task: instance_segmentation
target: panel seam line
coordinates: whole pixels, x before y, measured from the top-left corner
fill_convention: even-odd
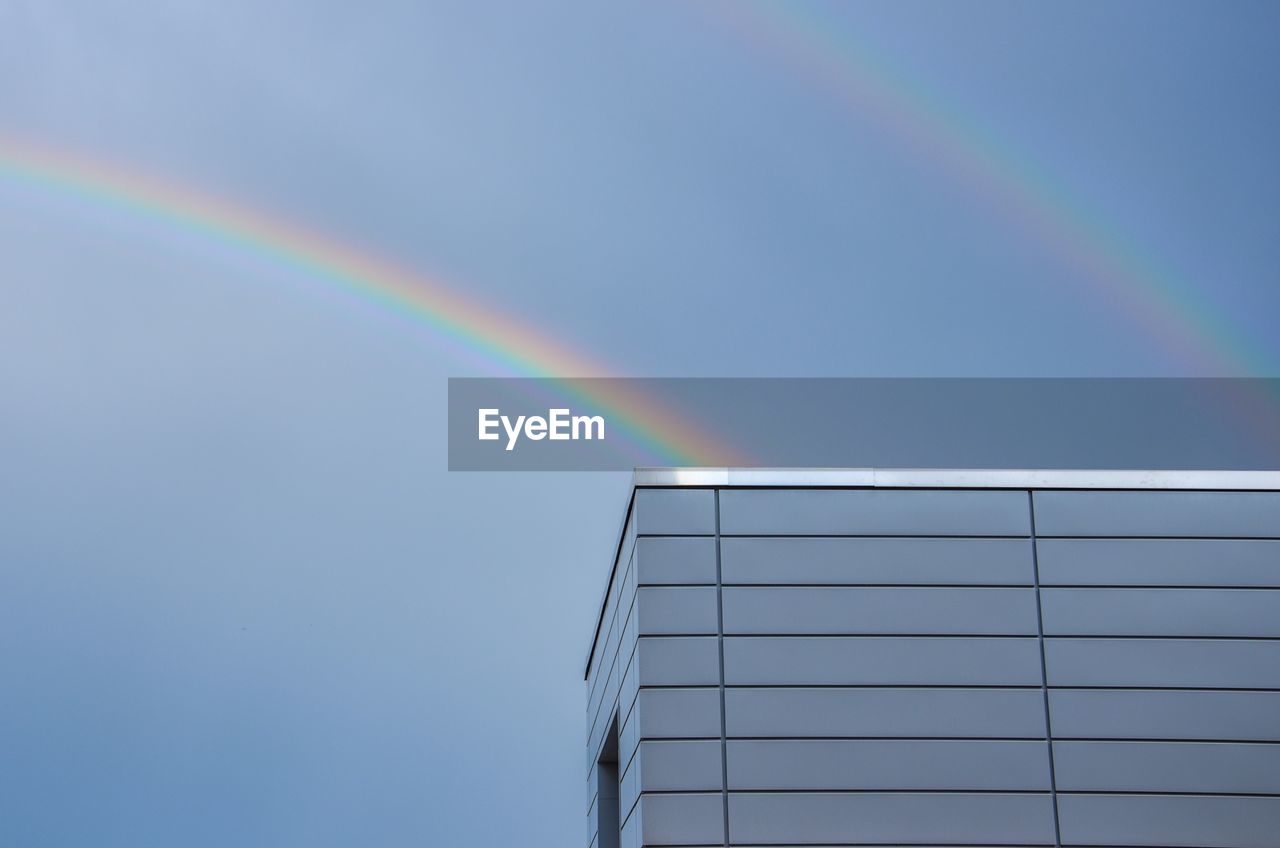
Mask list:
[[[1038,545],[1035,521],[1034,490],[1028,489],[1027,496],[1030,537],[1033,571],[1033,580],[1036,608],[1039,653],[1043,700],[1046,741],[1050,782],[1050,797],[1052,805],[1056,847],[1061,848],[1062,842],[1055,767],[1050,705],[1047,678],[1047,665],[1042,603],[1042,593],[1040,581],[1038,558]]]
[[[729,813],[727,749],[726,690],[724,650],[723,581],[722,576],[721,543],[720,488],[714,488],[714,514],[717,626],[718,668],[722,793],[723,827],[723,846],[729,848]]]

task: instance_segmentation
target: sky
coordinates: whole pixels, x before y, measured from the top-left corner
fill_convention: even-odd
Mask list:
[[[1280,8],[1272,3],[590,3],[0,2],[0,136],[149,174],[263,211],[441,280],[579,349],[612,373],[639,376],[1280,376],[1280,53]],[[445,379],[502,372],[441,342],[437,332],[277,263],[163,224],[0,178],[0,844],[126,846],[585,845],[584,659],[627,494],[627,474],[447,473]]]

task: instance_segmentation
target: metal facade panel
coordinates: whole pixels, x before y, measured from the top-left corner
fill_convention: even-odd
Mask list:
[[[1280,587],[1280,540],[1193,539],[1040,539],[1037,544],[1041,586],[1099,585],[1130,586],[1235,586]]]
[[[725,637],[724,642],[725,679],[727,685],[878,685],[1039,686],[1041,682],[1040,657],[1036,638],[843,637]]]
[[[646,637],[639,640],[637,650],[639,683],[640,687],[659,686],[719,686],[719,657],[717,637],[706,637]]]
[[[726,587],[723,591],[724,630],[726,634],[947,635],[1037,635],[1036,599],[1031,588],[839,587]]]
[[[619,613],[619,622],[623,627],[617,651],[618,655],[617,663],[625,664],[629,661],[634,653],[638,638],[638,612],[636,603],[633,599],[631,604],[626,610]]]
[[[618,762],[620,771],[625,774],[631,764],[639,745],[639,716],[633,713],[624,723],[619,734]]]
[[[998,491],[876,490],[729,490],[720,494],[721,532],[725,535],[901,535],[936,536],[1029,536],[1029,511],[1026,493]]]
[[[882,689],[798,688],[730,688],[726,690],[726,724],[729,737],[1044,737],[1045,731],[1043,696],[1039,689],[886,688]]]
[[[1045,635],[1116,636],[1251,637],[1280,637],[1280,591],[1263,589],[1052,588],[1041,591]]]
[[[1215,797],[1176,795],[1084,795],[1060,793],[1058,798],[1063,844],[1085,846],[1196,846],[1200,848],[1275,848],[1280,830],[1280,798],[1252,797]]]
[[[671,584],[695,584],[714,585],[716,581],[716,542],[714,537],[643,537],[637,540],[635,562],[638,584],[644,586]]]
[[[1036,491],[1034,497],[1037,534],[1041,536],[1146,536],[1169,537],[1247,537],[1280,538],[1280,492],[1118,491]]]
[[[637,761],[640,765],[640,788],[642,792],[718,790],[722,788],[721,745],[717,739],[690,741],[641,741]]]
[[[624,685],[630,665],[635,639],[634,625],[628,626],[632,621],[626,577],[631,570],[629,560],[621,577],[611,589],[607,597],[602,628],[603,639],[592,664],[587,682],[588,691],[587,736],[587,769],[593,770],[614,714],[618,712],[620,729],[625,724],[627,708],[630,704]],[[624,602],[628,602],[628,608],[618,608]]]
[[[729,793],[730,838],[733,845],[846,845],[866,843],[940,845],[1052,845],[1055,837],[1051,798],[1048,794],[872,793]]]
[[[589,721],[601,698],[604,684],[610,671],[614,656],[609,649],[609,644],[615,640],[614,626],[621,626],[616,623],[616,610],[610,605],[606,610],[607,616],[603,624],[602,635],[602,640],[596,652],[596,659],[587,682],[588,696]]]
[[[619,788],[619,810],[621,815],[620,822],[624,822],[634,811],[640,797],[640,781],[641,763],[640,758],[635,757],[621,777]]]
[[[641,817],[640,834],[643,845],[678,845],[683,846],[720,845],[724,843],[724,819],[722,794],[718,791],[714,793],[691,793],[643,795],[637,808]]]
[[[711,535],[715,533],[715,494],[712,490],[689,489],[640,489],[634,493],[633,518],[637,535]]]
[[[627,719],[633,710],[638,691],[638,682],[637,661],[634,652],[628,662],[627,669],[623,676],[619,692],[619,711],[620,719]]]
[[[1049,686],[1094,686],[1117,687],[1280,688],[1280,642],[1267,640],[1127,639],[1079,639],[1049,638],[1045,642]]]
[[[762,538],[724,538],[721,543],[724,584],[845,584],[862,585],[885,584],[956,584],[1033,585],[1031,543],[1026,539],[824,537]]]
[[[640,835],[640,821],[641,817],[638,813],[638,805],[631,815],[625,817],[621,831],[620,848],[641,848]]]
[[[605,679],[597,681],[594,689],[588,698],[588,706],[586,718],[586,725],[589,739],[598,723],[599,715],[602,709],[608,675],[612,670],[612,659],[609,667],[603,675]]]
[[[586,672],[586,679],[590,688],[592,680],[596,677],[601,660],[601,649],[608,625],[609,617],[616,612],[615,598],[619,589],[615,584],[625,582],[625,574],[630,568],[631,560],[634,553],[634,522],[628,518],[617,552],[617,557],[607,585],[607,591],[602,601],[598,619],[599,625],[595,632]]]
[[[1123,741],[1057,741],[1053,742],[1056,779],[1059,791],[1120,791],[1259,794],[1280,792],[1280,745],[1218,742],[1160,742],[1127,740]]]
[[[719,737],[721,733],[720,692],[718,688],[645,689],[641,692],[638,704],[640,731],[645,738],[702,738]]]
[[[1280,741],[1280,692],[1107,690],[1051,690],[1049,694],[1054,735],[1058,738],[1128,738]]]
[[[726,748],[730,790],[920,790],[1049,791],[1050,785],[1048,746],[1044,741],[942,740],[730,740]]]
[[[716,634],[718,626],[717,611],[717,593],[715,587],[665,587],[642,587],[638,589],[636,604],[640,636]]]

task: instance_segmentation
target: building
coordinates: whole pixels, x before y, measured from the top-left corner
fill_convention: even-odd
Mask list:
[[[1280,846],[1280,472],[753,470],[638,470],[586,667],[589,844],[600,848],[654,846],[926,845]]]

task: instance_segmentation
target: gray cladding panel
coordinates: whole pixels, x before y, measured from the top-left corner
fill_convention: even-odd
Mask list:
[[[1054,741],[1054,760],[1058,791],[1123,791],[1262,794],[1280,792],[1280,745],[1216,742],[1071,741]]]
[[[869,843],[943,845],[967,844],[980,845],[1053,845],[1054,831],[1052,804],[1049,794],[881,793],[730,793],[729,806],[732,845],[864,844]]]
[[[721,532],[726,535],[909,535],[934,536],[1029,536],[1029,511],[1026,492],[984,491],[890,490],[729,490],[720,494]]]
[[[626,662],[634,652],[635,646],[638,639],[638,610],[634,599],[632,599],[630,606],[620,613],[620,623],[624,623],[623,629],[619,643],[618,651],[619,661]]]
[[[637,651],[638,663],[638,682],[640,687],[693,685],[714,686],[719,685],[719,659],[717,638],[712,636],[683,638],[663,637],[646,637],[639,640]]]
[[[724,584],[974,584],[1033,585],[1031,541],[1018,539],[937,538],[800,538],[726,538],[722,540],[722,567]]]
[[[647,689],[642,691],[638,702],[640,735],[645,739],[662,738],[683,738],[720,737],[720,693],[718,688],[696,689]]]
[[[634,549],[632,532],[633,522],[628,521],[626,534],[618,553],[615,574],[611,576],[600,619],[600,626],[595,635],[586,677],[589,690],[598,678],[603,659],[604,643],[607,637],[607,632],[617,612],[618,598],[627,574],[630,570]]]
[[[1035,638],[994,638],[794,637],[725,637],[724,642],[725,677],[727,685],[971,685],[1040,686],[1041,678],[1038,644]]]
[[[662,791],[719,790],[722,786],[721,745],[718,739],[693,741],[642,741],[636,761],[640,768],[640,789],[644,792]]]
[[[610,658],[606,664],[602,657],[603,672],[597,670],[593,678],[588,684],[587,712],[586,719],[588,732],[593,727],[597,718],[604,691],[614,658]]]
[[[636,669],[637,661],[634,652],[628,663],[619,691],[619,713],[628,718],[630,712],[634,710],[634,705],[638,691],[638,674]]]
[[[593,654],[593,659],[587,680],[589,710],[593,709],[599,697],[604,678],[608,675],[613,658],[610,652],[610,641],[615,638],[614,628],[622,626],[616,621],[616,608],[611,598],[606,608],[599,635]]]
[[[1045,643],[1049,686],[1179,687],[1230,688],[1280,688],[1280,642],[1255,640],[1135,639],[1072,639],[1048,638]]]
[[[1038,689],[941,689],[731,688],[726,691],[726,730],[731,737],[1044,737],[1045,731],[1042,692]]]
[[[1280,590],[1262,589],[1212,589],[1059,588],[1041,590],[1045,635],[1234,637],[1280,637]]]
[[[640,636],[667,635],[687,635],[716,634],[718,629],[716,587],[665,587],[643,587],[638,590],[636,605],[638,616]]]
[[[638,809],[641,816],[641,837],[643,845],[718,845],[724,842],[724,821],[722,793],[712,793],[642,795]]]
[[[1280,830],[1280,798],[1250,797],[1213,797],[1174,795],[1081,795],[1060,793],[1058,797],[1063,844],[1086,846],[1192,846],[1196,848],[1275,848]]]
[[[588,765],[592,764],[604,739],[608,723],[618,702],[621,684],[631,652],[627,641],[628,650],[620,650],[620,644],[626,641],[618,635],[617,629],[622,624],[618,621],[610,624],[610,636],[602,653],[600,668],[594,691],[589,700],[589,710],[587,718],[588,732]]]
[[[634,757],[622,775],[620,782],[619,802],[621,817],[620,821],[624,822],[633,814],[640,795],[639,788],[640,766],[640,757]]]
[[[1082,690],[1051,690],[1049,694],[1053,730],[1056,738],[1200,739],[1280,741],[1280,692],[1202,691]]]
[[[1034,635],[1038,632],[1034,590],[1028,588],[838,587],[727,587],[722,591],[725,634],[879,634]]]
[[[1179,537],[1280,537],[1280,492],[1103,491],[1036,491],[1034,495],[1037,534],[1041,536],[1156,536]]]
[[[637,541],[635,563],[639,586],[671,584],[716,584],[716,549],[714,537],[643,537]]]
[[[639,721],[638,716],[633,713],[626,721],[619,733],[619,746],[618,757],[619,769],[625,774],[631,764],[639,745],[639,735],[638,731]]]
[[[1040,539],[1037,544],[1041,585],[1234,586],[1280,587],[1280,540],[1196,539]]]
[[[726,749],[730,790],[961,790],[1048,791],[1051,786],[1047,745],[1042,741],[895,740],[792,740],[731,740]]]
[[[637,489],[634,496],[633,517],[637,535],[712,535],[715,531],[715,494],[712,490],[692,489]]]

